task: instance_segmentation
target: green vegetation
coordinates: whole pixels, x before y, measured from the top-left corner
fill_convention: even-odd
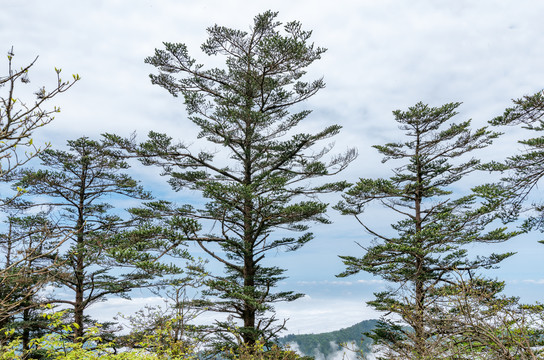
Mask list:
[[[90,327],[84,336],[76,341],[72,340],[71,334],[76,323],[66,324],[63,318],[65,312],[52,313],[48,312],[43,314],[46,321],[46,326],[48,334],[32,339],[24,356],[21,350],[21,341],[17,339],[5,344],[0,344],[0,360],[10,360],[24,358],[28,355],[32,358],[66,360],[78,360],[82,359],[93,360],[192,360],[208,358],[204,352],[198,350],[193,344],[189,344],[183,341],[164,343],[164,335],[172,329],[168,324],[165,329],[149,334],[142,340],[140,348],[117,352],[115,343],[106,341],[99,335],[100,331],[99,326]],[[252,345],[243,345],[235,349],[231,348],[225,350],[213,358],[220,359],[253,360],[304,360],[309,358],[299,356],[294,351],[282,349],[276,345],[265,347],[263,343],[259,341]]]
[[[483,168],[493,171],[501,171],[507,174],[502,180],[509,185],[511,196],[508,202],[508,216],[515,217],[523,210],[531,210],[531,214],[525,222],[523,227],[528,231],[534,229],[544,231],[544,205],[540,198],[531,203],[530,209],[522,209],[524,200],[535,193],[540,181],[544,175],[544,136],[537,136],[518,142],[524,146],[519,154],[513,154],[502,163],[495,161],[486,164]],[[493,119],[490,123],[496,126],[513,126],[520,125],[526,130],[538,134],[544,130],[544,92],[540,91],[535,94],[514,100],[514,106],[506,109],[504,114]]]

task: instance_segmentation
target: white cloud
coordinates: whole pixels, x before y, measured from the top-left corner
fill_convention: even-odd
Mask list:
[[[367,279],[361,279],[353,281],[337,280],[306,281],[297,281],[297,285],[328,285],[349,286],[360,284],[381,285],[387,283],[383,280],[375,279],[365,280]]]
[[[277,319],[289,319],[287,323],[288,330],[283,334],[291,333],[298,334],[328,332],[351,326],[361,321],[378,318],[379,314],[367,306],[363,300],[353,300],[342,298],[318,298],[307,296],[293,302],[275,304]],[[89,314],[99,322],[110,321],[120,313],[124,315],[130,315],[146,306],[164,306],[164,299],[155,296],[147,297],[134,297],[130,300],[119,298],[110,298],[105,301],[94,304],[89,308]],[[209,312],[201,315],[194,321],[199,324],[210,324],[219,318],[223,318],[222,314]],[[121,319],[120,323],[127,323]]]
[[[88,311],[91,316],[100,323],[103,322],[111,321],[120,314],[125,315],[131,315],[147,306],[164,306],[165,303],[163,298],[156,296],[151,296],[147,297],[135,297],[131,299],[117,298],[110,298],[105,301],[99,302],[94,304],[89,307]],[[126,322],[119,318],[121,324]]]
[[[332,297],[324,298],[306,297],[300,300],[289,303],[281,303],[276,306],[277,317],[281,319],[285,318],[290,320],[287,323],[288,330],[286,333],[300,334],[309,333],[319,333],[337,330],[351,326],[361,321],[371,319],[375,319],[379,317],[378,313],[367,306],[363,300]]]
[[[130,316],[147,306],[151,307],[155,307],[159,306],[166,309],[166,303],[164,299],[158,296],[148,296],[146,297],[133,297],[132,299],[116,298],[109,298],[102,302],[96,303],[89,307],[88,312],[93,319],[97,320],[99,323],[104,322],[111,321],[115,318],[118,323],[124,326],[122,333],[129,332],[130,328],[128,325],[128,321],[123,318],[123,316]],[[226,315],[209,312],[200,315],[193,321],[197,324],[211,324],[217,319],[222,319],[226,317]]]
[[[338,344],[332,341],[331,340],[330,344],[332,352],[326,356],[323,353],[316,349],[314,353],[309,355],[313,356],[317,360],[352,360],[359,359],[358,352],[359,349],[356,343],[354,342],[349,343],[339,348]],[[297,343],[293,342],[288,344],[291,349],[302,355],[303,355]],[[374,358],[371,354],[370,360]]]
[[[356,283],[369,284],[384,284],[387,283],[383,280],[374,279],[368,280],[361,279],[356,281],[358,282]]]
[[[533,284],[540,285],[544,285],[544,279],[525,279],[527,280],[523,280],[523,282]]]
[[[289,342],[291,343],[287,343],[287,345],[289,348],[291,350],[295,352],[300,355],[304,355],[300,349],[298,343],[294,342]]]

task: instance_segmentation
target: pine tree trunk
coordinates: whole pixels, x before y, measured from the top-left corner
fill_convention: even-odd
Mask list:
[[[416,280],[415,288],[416,292],[415,296],[416,304],[414,323],[415,339],[415,347],[417,359],[424,359],[426,336],[424,326],[424,301],[423,280]],[[417,264],[422,264],[419,260]]]
[[[30,330],[28,326],[28,322],[30,319],[30,310],[26,308],[23,312],[23,322],[24,326],[22,336],[22,341],[23,359],[27,359],[29,356],[30,333]]]
[[[76,324],[74,332],[74,341],[79,342],[83,336],[83,332],[84,290],[84,255],[82,254],[84,237],[83,236],[83,222],[81,218],[78,222],[79,231],[77,235],[77,247],[75,277],[75,294],[74,317],[74,323]]]
[[[424,359],[425,347],[426,338],[424,326],[424,312],[425,308],[424,303],[424,284],[423,277],[424,273],[423,264],[423,255],[417,253],[416,258],[415,287],[415,307],[416,305],[414,321],[415,343],[415,348],[417,359]],[[415,210],[415,236],[418,237],[417,244],[418,250],[423,249],[423,240],[420,236],[422,228],[422,224],[421,205],[423,194],[422,184],[423,180],[423,176],[421,167],[421,163],[419,159],[420,153],[420,139],[418,134],[416,142],[415,156],[416,158],[416,179],[415,202],[414,206]]]
[[[83,284],[83,257],[78,255],[77,257],[76,272],[76,288],[74,312],[74,323],[76,324],[76,328],[74,331],[74,341],[78,342],[82,340],[83,334],[83,309],[84,311],[83,300],[84,293]]]
[[[251,212],[252,208],[250,200],[246,200],[244,207],[245,212],[244,217],[245,226],[244,243],[245,247],[244,266],[244,290],[249,297],[252,298],[254,293],[255,281],[255,266],[253,256],[253,243],[251,231]],[[255,329],[255,318],[256,312],[254,304],[251,302],[245,299],[243,314],[244,327],[247,329]],[[244,344],[251,346],[255,344],[256,340],[256,335],[254,331],[245,331],[243,334],[243,338]]]
[[[86,187],[87,164],[84,162],[80,179],[81,179],[81,185],[79,191],[78,218],[75,231],[76,231],[77,241],[76,247],[77,251],[76,256],[75,281],[76,282],[74,314],[74,323],[76,324],[76,328],[74,331],[74,340],[77,342],[81,341],[84,333],[83,319],[84,305],[84,262],[85,240],[84,235],[85,219],[84,215]]]
[[[244,288],[248,291],[254,292],[253,291],[255,285],[254,280],[255,271],[253,263],[253,258],[248,256],[245,261]],[[244,305],[245,307],[243,316],[244,326],[247,329],[255,329],[255,318],[256,312],[255,308],[253,304],[246,301]],[[251,332],[244,332],[243,337],[244,342],[246,345],[253,346],[257,340],[255,332],[249,331]]]
[[[244,260],[244,290],[249,297],[253,299],[255,292],[255,271],[254,254],[253,213],[253,206],[252,199],[245,195],[244,206],[244,245],[245,249]],[[256,314],[256,310],[253,302],[246,300],[244,305],[243,316],[244,326],[246,330],[243,334],[243,338],[244,344],[249,346],[251,349],[258,339],[255,327]],[[245,148],[244,173],[244,185],[249,187],[252,183],[252,175],[251,145],[252,131],[251,126],[252,122],[251,119],[245,119],[245,137],[246,141]],[[251,94],[248,94],[246,99],[249,99],[246,105],[247,109],[251,110]],[[250,92],[251,87],[248,83],[248,92]]]

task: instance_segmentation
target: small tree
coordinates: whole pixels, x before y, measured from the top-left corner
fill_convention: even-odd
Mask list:
[[[522,359],[544,359],[544,329],[543,325],[544,315],[544,306],[540,304],[529,305],[520,303],[518,297],[508,297],[501,294],[505,283],[475,276],[464,278],[459,274],[454,283],[446,284],[435,291],[437,301],[433,309],[432,313],[426,314],[430,319],[430,326],[436,337],[433,352],[436,359],[471,359],[486,360],[503,359],[507,360]]]
[[[473,188],[471,193],[453,199],[451,186],[476,169],[480,161],[473,158],[463,162],[457,158],[472,151],[489,145],[498,134],[483,128],[470,132],[470,121],[445,125],[456,113],[459,103],[451,103],[435,108],[419,103],[404,112],[399,110],[393,113],[402,130],[406,131],[407,141],[374,147],[385,156],[383,161],[394,160],[404,161],[390,179],[361,179],[345,193],[344,200],[336,206],[343,214],[355,216],[367,232],[376,238],[371,246],[363,247],[367,252],[363,257],[341,256],[348,269],[339,276],[346,276],[366,271],[379,276],[399,287],[375,294],[376,299],[368,303],[378,310],[398,315],[402,321],[398,322],[394,319],[385,319],[380,328],[375,331],[375,340],[389,348],[388,359],[429,359],[433,357],[428,351],[437,335],[430,330],[427,314],[432,313],[436,288],[452,281],[453,273],[493,267],[512,253],[469,259],[465,245],[480,242],[484,243],[503,242],[517,233],[509,232],[503,227],[490,230],[488,226],[497,218],[497,211],[504,200],[506,190],[497,185],[483,185]],[[366,205],[376,201],[403,218],[392,226],[397,236],[380,234],[367,225],[361,215]]]
[[[32,135],[35,130],[48,124],[54,119],[53,115],[60,112],[60,108],[55,106],[52,110],[44,107],[51,99],[70,88],[80,79],[79,75],[73,75],[73,81],[63,81],[60,77],[61,69],[54,68],[57,75],[57,83],[51,90],[41,87],[34,93],[36,98],[32,103],[18,98],[16,89],[18,81],[24,84],[30,83],[28,73],[37,60],[37,56],[30,64],[19,69],[15,69],[12,62],[14,57],[13,48],[8,54],[8,74],[0,77],[0,89],[3,90],[0,97],[0,180],[5,181],[14,169],[24,164],[45,149],[38,147],[33,141]],[[20,149],[22,148],[27,149],[22,156]],[[45,147],[50,146],[46,143]]]
[[[124,346],[134,348],[144,348],[151,353],[161,356],[180,356],[204,350],[205,344],[205,330],[206,326],[194,324],[194,320],[206,310],[195,306],[198,294],[195,290],[201,286],[202,279],[198,278],[187,277],[175,281],[165,286],[161,286],[161,291],[156,294],[163,296],[165,306],[148,306],[129,316],[120,315],[129,322],[130,333],[120,339]],[[189,296],[189,291],[195,294]]]
[[[341,126],[332,125],[315,134],[293,133],[298,124],[311,113],[307,110],[291,111],[300,103],[316,94],[325,85],[321,79],[310,82],[301,81],[305,68],[321,57],[325,50],[309,43],[311,32],[303,31],[299,22],[290,22],[284,26],[284,34],[279,29],[281,24],[275,20],[277,13],[268,11],[255,17],[253,26],[249,32],[218,26],[208,28],[209,39],[200,47],[209,56],[222,55],[226,57],[226,68],[205,69],[191,58],[185,45],[168,43],[145,61],[159,69],[159,75],[151,75],[152,82],[165,88],[174,96],[183,96],[191,121],[201,129],[200,136],[220,149],[225,158],[215,159],[215,150],[193,153],[186,144],[175,144],[169,135],[151,132],[148,141],[139,145],[113,136],[109,137],[140,157],[144,164],[161,166],[175,190],[188,189],[199,191],[208,201],[204,207],[197,209],[185,207],[179,213],[205,222],[218,224],[209,232],[195,232],[191,238],[213,259],[225,267],[225,274],[213,274],[206,283],[210,310],[228,314],[242,321],[241,327],[231,321],[217,322],[216,332],[227,341],[232,341],[233,332],[241,342],[251,345],[261,338],[267,341],[285,326],[274,324],[275,317],[264,313],[273,311],[273,304],[282,301],[292,301],[303,295],[291,291],[273,292],[274,288],[283,277],[285,270],[262,261],[269,252],[281,249],[296,250],[312,239],[308,222],[329,223],[324,216],[327,205],[316,199],[314,195],[341,190],[346,186],[344,182],[322,185],[311,184],[308,180],[334,174],[345,168],[355,155],[353,150],[325,162],[323,158],[331,149],[330,145],[320,150],[313,150],[316,144],[337,134]],[[298,237],[283,236],[274,232],[280,229],[304,233]]]
[[[54,283],[75,294],[72,299],[54,299],[54,302],[69,304],[73,309],[74,337],[78,342],[84,333],[84,312],[91,304],[104,300],[107,295],[119,295],[124,296],[132,289],[143,286],[163,269],[159,264],[153,263],[154,257],[148,252],[157,244],[134,241],[136,237],[126,236],[125,232],[131,223],[113,212],[113,206],[104,200],[115,196],[149,200],[150,196],[135,180],[120,172],[128,167],[127,163],[120,159],[118,152],[110,148],[106,143],[81,138],[68,142],[69,151],[47,149],[39,155],[45,169],[36,171],[30,170],[23,171],[18,186],[24,187],[29,194],[42,196],[42,201],[39,205],[53,207],[52,215],[59,217],[58,226],[65,231],[63,235],[68,239],[70,246],[60,257],[62,261],[54,274]]]
[[[26,100],[20,97],[20,83],[24,86],[30,82],[29,74],[37,59],[19,69],[13,64],[14,54],[13,49],[7,54],[8,62],[7,75],[0,75],[0,182],[11,181],[16,169],[41,153],[49,144],[38,146],[33,140],[33,135],[36,130],[52,121],[55,114],[60,112],[60,108],[53,105],[52,109],[46,107],[54,97],[68,90],[80,79],[78,75],[73,75],[73,81],[65,81],[60,78],[61,69],[55,69],[57,80],[52,88],[41,87],[36,90],[34,100]],[[44,249],[51,244],[49,236],[50,229],[41,226],[45,224],[36,218],[27,224],[29,218],[17,220],[8,214],[10,207],[14,207],[14,199],[25,191],[17,187],[15,195],[5,196],[0,201],[0,205],[7,216],[7,229],[2,238],[2,245],[5,251],[5,260],[0,268],[0,323],[29,308],[24,303],[33,298],[36,293],[48,280],[46,274],[53,264],[43,267],[47,257],[55,252],[55,248]],[[28,239],[34,239],[29,247]],[[17,233],[9,231],[17,228]],[[55,242],[58,247],[60,242]]]

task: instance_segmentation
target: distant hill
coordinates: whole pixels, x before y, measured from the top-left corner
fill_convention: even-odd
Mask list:
[[[337,352],[343,350],[338,344],[345,343],[354,343],[366,353],[370,352],[371,339],[363,336],[363,333],[372,331],[377,326],[378,320],[366,320],[352,326],[331,332],[315,334],[304,334],[298,335],[290,334],[279,339],[279,343],[283,345],[292,343],[296,343],[300,352],[307,356],[317,356],[321,354],[325,359]]]

